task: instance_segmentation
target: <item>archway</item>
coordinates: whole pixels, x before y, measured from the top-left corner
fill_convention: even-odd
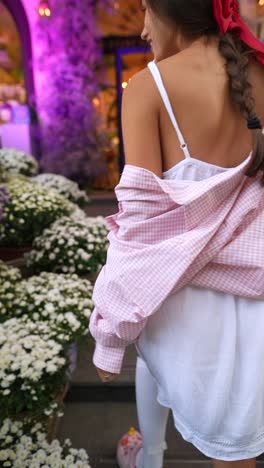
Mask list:
[[[22,3],[21,0],[0,0],[7,8],[12,16],[17,26],[21,39],[23,59],[23,64],[25,80],[25,84],[28,96],[30,103],[35,103],[35,89],[33,73],[32,62],[32,49],[31,36],[30,29],[27,16]]]
[[[20,70],[23,70],[23,86],[26,93],[26,102],[28,106],[30,114],[30,122],[26,124],[27,116],[21,117],[26,119],[16,123],[22,123],[14,133],[13,124],[7,125],[2,127],[2,140],[4,145],[8,146],[12,145],[18,149],[31,153],[40,160],[41,154],[41,137],[38,122],[34,77],[31,33],[29,22],[23,4],[21,0],[0,0],[0,7],[4,8],[8,13],[17,31],[17,35],[20,41],[20,49],[21,53],[20,58]],[[16,136],[14,141],[12,135]]]

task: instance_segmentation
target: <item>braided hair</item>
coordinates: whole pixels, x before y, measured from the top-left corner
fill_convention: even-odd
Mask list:
[[[238,37],[235,33],[219,34],[219,51],[226,61],[226,69],[229,79],[231,96],[233,100],[238,106],[242,115],[247,122],[258,119],[256,112],[256,103],[252,91],[252,86],[249,80],[249,65],[252,52]],[[262,176],[261,180],[264,186],[264,138],[262,129],[258,128],[252,129],[253,135],[253,153],[250,165],[247,170],[246,175],[253,177],[257,175],[261,170]]]

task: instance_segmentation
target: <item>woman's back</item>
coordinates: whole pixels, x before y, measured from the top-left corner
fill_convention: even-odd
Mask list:
[[[225,60],[221,57],[216,43],[208,44],[197,42],[193,46],[173,56],[158,63],[159,69],[176,118],[188,147],[191,156],[214,165],[226,167],[233,167],[239,165],[249,154],[252,149],[252,133],[248,130],[243,117],[238,107],[231,98],[229,80],[225,66]],[[160,134],[163,162],[163,171],[167,171],[184,158],[175,130],[172,125],[165,107],[159,95],[160,109]],[[264,120],[264,77],[263,66],[251,61],[249,80],[253,87],[253,94],[256,101],[256,112],[259,117]]]

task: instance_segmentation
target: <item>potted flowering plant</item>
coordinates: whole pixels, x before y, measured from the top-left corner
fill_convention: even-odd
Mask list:
[[[67,391],[69,380],[77,364],[77,353],[76,342],[82,337],[88,335],[88,320],[93,309],[92,294],[92,284],[87,280],[81,279],[76,275],[66,275],[43,272],[39,277],[33,277],[22,280],[18,269],[9,267],[0,261],[0,360],[1,364],[0,381],[0,422],[4,417],[11,416],[15,418],[27,418],[33,420],[44,420],[50,439],[52,439],[56,430],[58,418],[62,415],[61,410],[62,402]]]
[[[0,324],[13,317],[26,317],[35,322],[39,321],[48,323],[50,330],[54,335],[56,342],[62,345],[69,359],[67,374],[68,379],[72,376],[77,364],[77,349],[76,344],[80,339],[88,334],[88,324],[91,313],[94,307],[92,299],[93,288],[91,282],[85,279],[81,279],[76,275],[69,275],[42,272],[40,276],[33,276],[27,279],[21,280],[18,270],[15,268],[10,268],[5,265],[0,263]]]
[[[32,251],[27,256],[27,266],[32,267],[35,272],[48,271],[67,273],[76,273],[81,276],[89,274],[97,274],[105,263],[109,243],[107,237],[109,231],[106,223],[103,217],[91,218],[87,218],[77,221],[69,217],[63,217],[44,230],[41,235],[34,240]]]
[[[0,165],[3,170],[12,173],[18,173],[27,176],[32,176],[38,173],[38,164],[34,157],[16,149],[12,148],[0,148]]]
[[[45,188],[26,180],[15,178],[11,178],[5,185],[9,197],[8,204],[3,205],[2,218],[0,228],[0,258],[6,260],[19,257],[23,254],[23,249],[30,250],[34,238],[40,234],[43,230],[57,219],[72,212],[72,206],[64,198]],[[21,251],[13,250],[18,248],[22,249]]]
[[[0,322],[3,322],[12,317],[26,317],[35,322],[40,321],[47,322],[51,331],[53,331],[57,342],[66,347],[88,333],[88,322],[94,306],[92,299],[93,288],[91,283],[86,279],[80,279],[77,275],[49,273],[43,272],[38,276],[34,276],[15,283],[14,278],[17,277],[15,268],[9,276],[12,280],[7,281],[5,275],[2,279],[0,270],[0,303],[3,307],[0,307]]]
[[[23,468],[31,467],[32,468],[38,468],[42,467],[51,468],[73,467],[78,468],[91,468],[88,455],[84,449],[73,449],[70,439],[66,439],[62,444],[56,439],[51,442],[47,440],[47,436],[43,430],[42,426],[39,422],[33,425],[22,421],[16,421],[6,418],[3,422],[0,428],[0,465],[4,467]]]
[[[1,390],[0,395],[0,421],[8,416],[14,418],[20,416],[30,414],[34,419],[34,410],[38,415],[43,413],[44,411],[62,390],[66,383],[66,375],[68,364],[68,359],[62,344],[58,343],[54,332],[46,321],[34,323],[26,317],[9,319],[0,325],[0,360],[1,364],[0,383]]]
[[[35,176],[33,180],[38,183],[49,189],[54,190],[58,193],[66,198],[70,201],[76,204],[81,207],[83,207],[89,203],[91,199],[87,195],[85,191],[80,190],[78,184],[67,178],[63,176],[49,173],[46,173]]]

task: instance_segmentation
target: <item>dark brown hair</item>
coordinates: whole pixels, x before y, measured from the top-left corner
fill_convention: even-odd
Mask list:
[[[246,121],[256,117],[256,105],[252,91],[252,87],[249,81],[249,65],[250,57],[255,58],[253,51],[241,41],[235,33],[231,33],[221,34],[218,25],[214,16],[212,0],[147,0],[147,3],[153,12],[165,20],[176,25],[184,36],[191,39],[195,39],[204,36],[215,36],[219,38],[219,51],[226,61],[226,69],[230,83],[230,91],[232,99],[238,106],[242,115]],[[251,130],[253,133],[253,156],[250,164],[247,170],[246,175],[254,178],[261,170],[262,176],[261,181],[264,185],[264,137],[261,129]]]

